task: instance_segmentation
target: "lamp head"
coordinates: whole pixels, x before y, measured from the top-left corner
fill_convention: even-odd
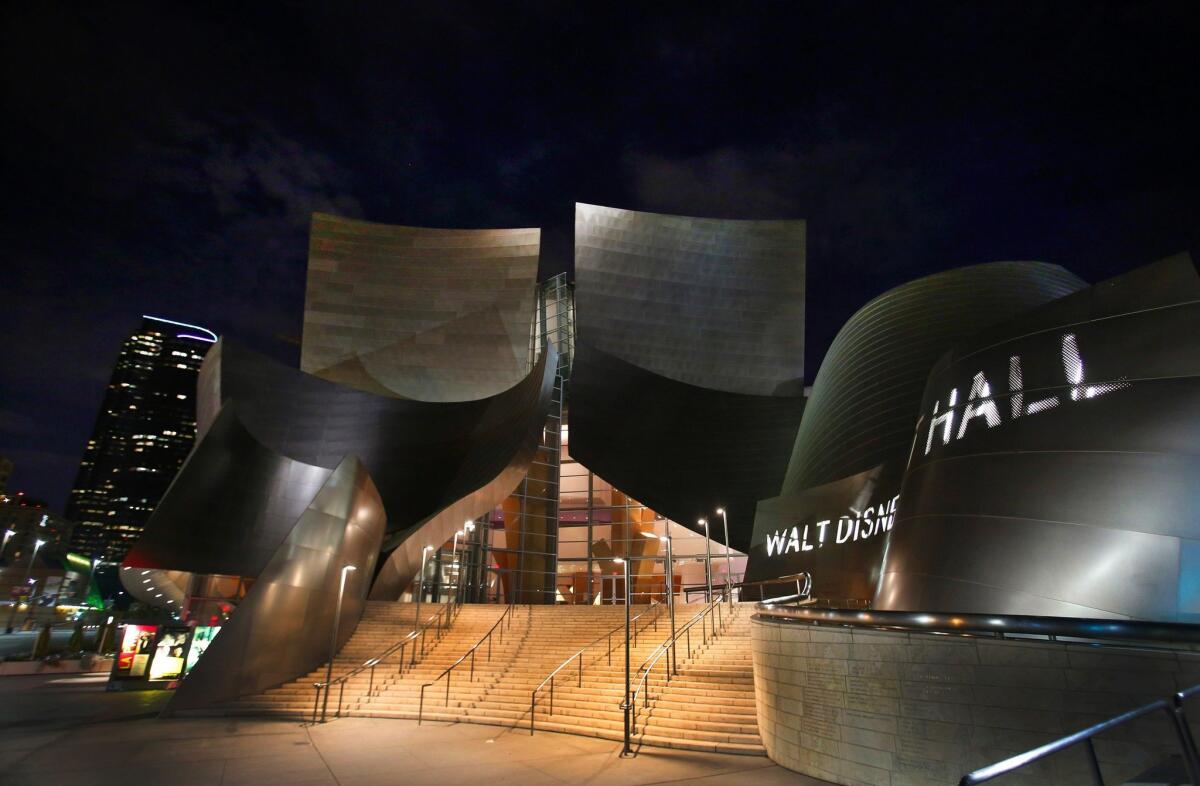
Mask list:
[[[475,528],[475,524],[471,521],[467,521],[464,526],[464,529],[468,532],[473,532]]]
[[[343,567],[343,572],[356,571],[357,567],[353,565],[348,564]]]
[[[702,518],[698,520],[698,524],[702,526],[707,526],[708,523],[706,518]]]
[[[624,564],[625,560],[623,558],[619,557],[613,557],[613,562],[619,564]]]
[[[723,507],[718,507],[715,512],[719,515],[720,515],[724,516],[726,511]]]
[[[36,542],[35,550],[41,548],[44,544],[45,546],[46,541],[39,539]]]
[[[433,551],[434,547],[430,545],[426,545],[423,549],[422,552],[429,551]]]

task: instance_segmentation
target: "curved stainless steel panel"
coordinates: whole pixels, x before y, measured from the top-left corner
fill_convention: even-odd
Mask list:
[[[514,490],[530,469],[552,399],[559,353],[551,345],[544,351],[535,370],[521,387],[522,397],[495,398],[472,437],[470,453],[463,458],[459,472],[450,488],[455,490],[446,496],[449,503],[421,522],[388,538],[388,547],[394,545],[371,588],[371,600],[396,600],[413,580],[420,568],[422,548],[426,545],[436,546],[450,539],[465,521],[473,520],[501,504]]]
[[[238,403],[228,401],[192,452],[147,523],[146,529],[125,558],[123,566],[140,569],[164,569],[254,577],[259,575],[308,504],[327,481],[331,470],[284,457],[262,445],[246,428],[238,416]]]
[[[356,458],[348,457],[331,474],[272,557],[247,596],[172,697],[164,714],[225,702],[287,682],[309,672],[327,660],[343,565],[353,565],[357,569],[348,573],[341,613],[338,648],[351,636],[365,606],[368,583],[373,572],[384,532],[384,506],[365,468]]]
[[[760,502],[749,552],[748,575],[756,580],[807,572],[813,576],[815,595],[832,600],[868,603],[877,588],[888,533],[894,522],[896,500],[919,411],[921,390],[937,358],[965,335],[1081,288],[1085,283],[1060,267],[1035,262],[998,262],[947,271],[910,282],[881,295],[855,313],[837,335],[820,368],[806,405],[779,495]]]
[[[1057,265],[1032,262],[997,262],[950,270],[906,283],[875,298],[852,316],[834,339],[815,379],[781,491],[785,495],[844,478],[883,463],[906,460],[927,375],[940,356],[963,337],[1087,286],[1082,280]]]
[[[1179,256],[1105,282],[980,333],[946,355],[931,374],[876,603],[879,608],[1045,614],[1187,621],[1200,620],[1200,362],[1200,278],[1190,260]]]
[[[872,597],[879,581],[884,547],[893,524],[901,474],[894,466],[880,465],[867,471],[795,494],[760,500],[755,513],[746,580],[752,582],[807,573],[812,576],[811,597],[836,603],[852,599],[865,600]]]
[[[656,214],[577,203],[575,226],[576,312],[579,337],[600,351],[662,377],[697,387],[748,395],[800,396],[803,386],[805,266],[805,222],[720,220]]]
[[[801,415],[801,402],[798,398],[737,394],[702,388],[668,379],[602,352],[582,339],[578,340],[568,402],[572,454],[581,463],[648,507],[694,530],[698,516],[711,516],[718,505],[728,511],[731,547],[744,551],[748,546],[756,501],[777,491]],[[721,527],[712,527],[713,540],[724,540]]]
[[[352,389],[305,374],[259,354],[222,340],[218,349],[221,366],[221,395],[237,404],[237,413],[253,436],[270,449],[302,463],[332,468],[347,455],[358,455],[371,474],[385,503],[390,534],[417,526],[491,483],[508,468],[527,441],[530,431],[544,423],[557,355],[553,348],[542,354],[533,370],[519,384],[491,398],[457,403],[432,403],[389,398]]]
[[[428,401],[464,401],[491,397],[519,383],[530,370],[530,343],[540,245],[540,229],[435,229],[385,225],[315,213],[312,222],[300,368],[325,379],[374,393]]]

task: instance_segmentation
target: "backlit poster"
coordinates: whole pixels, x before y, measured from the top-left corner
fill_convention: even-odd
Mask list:
[[[187,653],[184,673],[188,674],[222,628],[218,626],[198,626],[194,630],[190,647]]]
[[[117,672],[120,676],[139,677],[144,676],[152,654],[157,626],[149,625],[126,625],[118,657]]]
[[[188,627],[168,627],[163,629],[156,643],[154,655],[150,667],[149,679],[152,681],[177,679],[182,675],[184,667],[184,659],[189,631]]]

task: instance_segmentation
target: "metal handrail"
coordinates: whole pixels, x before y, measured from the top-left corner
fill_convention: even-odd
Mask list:
[[[550,714],[553,714],[554,677],[565,667],[578,657],[579,669],[577,680],[577,686],[582,687],[583,661],[583,652],[605,639],[608,643],[608,647],[605,653],[597,657],[593,663],[598,662],[600,658],[607,656],[608,665],[611,665],[612,644],[611,639],[613,634],[625,628],[625,623],[622,623],[569,656],[544,679],[531,693],[530,734],[534,734],[536,699],[539,692],[549,683],[550,687]],[[637,630],[636,623],[640,618],[654,610],[665,605],[662,600],[653,600],[649,607],[630,620],[633,641],[636,647],[637,637]],[[658,618],[656,615],[647,625],[653,624],[656,631]]]
[[[437,621],[437,641],[441,638],[443,632],[453,621],[449,613],[456,612],[461,607],[453,599],[445,603],[423,623],[399,641],[391,645],[380,654],[371,658],[348,672],[326,682],[314,683],[315,694],[313,723],[317,722],[318,708],[321,704],[321,692],[323,688],[327,692],[335,684],[339,685],[339,696],[336,713],[339,717],[343,703],[345,683],[348,679],[369,668],[371,672],[368,689],[368,698],[375,694],[374,674],[376,666],[397,651],[401,653],[397,674],[403,674],[405,659],[404,655],[409,643],[421,637],[420,653],[423,658],[425,651],[425,638],[427,630]],[[413,666],[417,661],[418,646],[413,645],[409,666]],[[324,723],[326,718],[325,708],[321,707],[320,722]]]
[[[751,587],[787,584],[795,582],[798,595],[810,596],[812,587],[813,579],[811,572],[800,572],[798,573],[763,580],[749,581],[727,581],[723,584],[713,584],[711,589],[715,592],[719,590],[723,593],[727,591],[732,594],[733,589],[743,589]],[[708,589],[707,585],[692,585],[694,586],[680,588],[686,598],[692,594],[699,592],[707,593]]]
[[[953,613],[928,613],[779,606],[769,602],[761,602],[756,605],[757,616],[784,624],[806,624],[931,633],[961,636],[985,636],[993,638],[1043,636],[1049,639],[1117,640],[1138,642],[1161,641],[1175,643],[1200,643],[1200,625],[1120,619],[1094,619],[997,614]]]
[[[454,669],[470,656],[471,660],[469,681],[474,682],[475,652],[486,641],[488,645],[487,661],[490,662],[492,650],[491,638],[494,633],[507,619],[507,623],[501,631],[501,642],[504,631],[510,628],[515,604],[509,604],[498,620],[481,639],[459,658],[432,680],[422,685],[420,691],[418,718],[418,725],[421,725],[423,715],[424,693],[426,688],[433,685],[444,676],[446,680],[445,706],[448,706],[451,683],[450,675]]]
[[[959,786],[973,786],[989,781],[1082,742],[1086,748],[1091,776],[1095,786],[1104,786],[1104,781],[1092,737],[1135,719],[1161,711],[1167,715],[1181,750],[1191,783],[1200,783],[1200,760],[1197,756],[1195,744],[1187,724],[1182,705],[1183,700],[1200,691],[1200,685],[1173,694],[1172,700],[1162,699],[1129,711],[1036,748],[965,774],[959,782]]]
[[[638,698],[643,689],[647,689],[644,702],[648,708],[649,696],[649,678],[654,667],[665,654],[673,651],[680,637],[686,636],[686,647],[687,657],[691,657],[693,652],[690,636],[690,630],[695,624],[702,623],[706,616],[711,616],[715,609],[718,624],[712,625],[712,635],[715,639],[717,625],[724,630],[725,621],[722,617],[722,607],[724,595],[715,598],[682,627],[674,636],[670,636],[653,651],[638,669],[639,677],[637,686],[629,696],[619,706],[625,712],[630,713],[630,722],[628,726],[630,735],[636,734],[636,725]],[[669,684],[672,670],[669,656],[664,671],[664,684]],[[701,624],[702,646],[708,643],[708,629]],[[677,659],[673,669],[677,670]]]

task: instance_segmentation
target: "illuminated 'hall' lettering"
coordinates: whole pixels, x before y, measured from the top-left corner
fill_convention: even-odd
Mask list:
[[[990,386],[982,372],[978,372],[974,377],[958,432],[957,438],[961,439],[965,436],[967,428],[971,420],[977,417],[984,417],[988,427],[992,428],[999,425],[1001,420],[995,401],[991,397]]]
[[[957,400],[957,389],[951,389],[948,408],[944,414],[938,415],[940,401],[935,401],[933,412],[934,416],[930,424],[927,439],[925,454],[928,455],[932,447],[933,434],[939,425],[943,425],[943,435],[942,442],[944,446],[950,442],[954,419],[954,410]]]
[[[1123,376],[1113,381],[1092,385],[1086,384],[1084,364],[1075,333],[1068,333],[1061,336],[1061,356],[1063,372],[1070,390],[1069,402],[1095,398],[1111,392],[1129,387],[1131,383]],[[1041,413],[1058,407],[1065,400],[1056,394],[1027,402],[1020,355],[1011,355],[1008,364],[1008,385],[1010,397],[1010,415],[1012,419]],[[988,381],[982,371],[975,374],[957,433],[957,439],[965,438],[970,421],[982,416],[990,429],[1001,424],[1000,410],[993,398]],[[940,412],[940,400],[934,400],[932,416],[927,435],[925,454],[931,453],[935,431],[942,427],[942,444],[948,446],[954,423],[957,389],[951,389],[949,406],[945,412]]]

